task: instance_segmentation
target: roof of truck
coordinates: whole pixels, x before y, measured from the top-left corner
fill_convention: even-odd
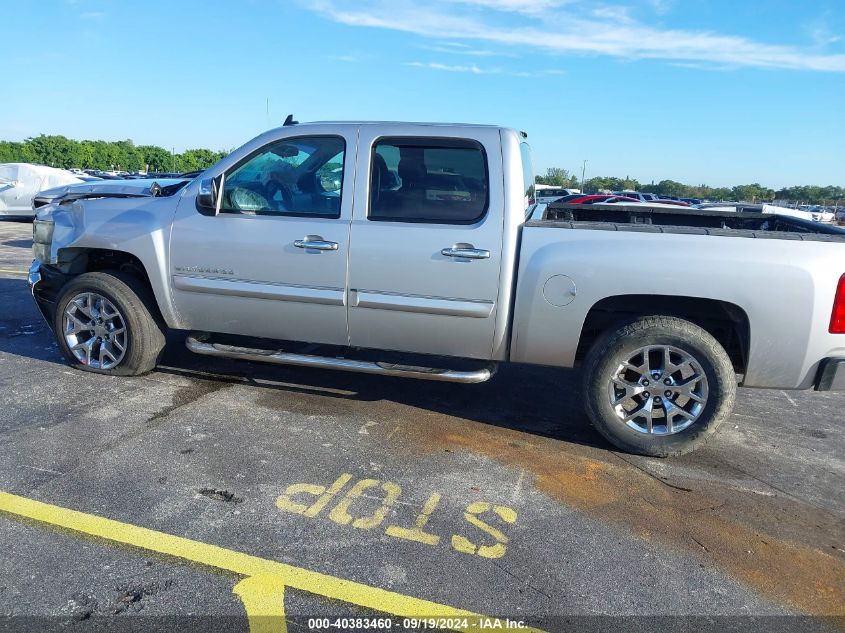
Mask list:
[[[368,126],[383,125],[404,125],[427,126],[450,127],[471,127],[501,129],[508,129],[504,126],[500,126],[488,124],[478,124],[460,123],[438,122],[400,121],[366,121],[344,120],[331,120],[327,121],[312,121],[299,123],[295,125],[319,124],[344,124]]]
[[[523,138],[527,138],[527,135],[512,128],[487,124],[475,124],[440,122],[396,121],[372,121],[336,120],[334,121],[316,121],[298,122],[284,126],[280,126],[267,132],[272,132],[300,127],[334,125],[339,126],[348,126],[373,127],[377,126],[388,127],[404,126],[411,127],[459,128],[481,129],[494,130],[509,130]]]

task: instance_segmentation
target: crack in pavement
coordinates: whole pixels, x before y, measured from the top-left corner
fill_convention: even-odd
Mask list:
[[[33,491],[38,491],[45,485],[77,472],[88,466],[92,457],[96,459],[113,450],[122,444],[137,438],[155,428],[159,427],[166,418],[175,411],[188,406],[211,394],[233,386],[225,383],[212,383],[208,381],[202,381],[202,385],[195,383],[181,387],[174,393],[171,403],[163,407],[149,417],[144,423],[138,424],[135,430],[118,436],[101,445],[92,446],[94,450],[78,458],[76,464],[71,468],[63,472],[55,471],[56,475],[46,478],[33,488]]]

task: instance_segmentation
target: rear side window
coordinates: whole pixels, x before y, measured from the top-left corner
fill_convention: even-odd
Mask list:
[[[486,153],[478,142],[467,139],[453,139],[392,137],[379,139],[374,145],[371,160],[370,200],[369,219],[376,221],[415,222],[445,224],[471,224],[481,219],[487,211],[489,199],[488,169]]]

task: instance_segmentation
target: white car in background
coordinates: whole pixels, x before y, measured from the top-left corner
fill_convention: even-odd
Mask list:
[[[724,202],[722,203],[709,203],[697,205],[697,208],[712,211],[724,211],[739,212],[744,211],[768,213],[792,217],[818,222],[830,223],[835,221],[834,213],[820,208],[817,210],[807,210],[797,209],[769,204],[751,204],[731,202]]]
[[[659,198],[655,194],[649,193],[642,193],[632,190],[625,190],[621,191],[617,191],[612,193],[617,196],[637,199],[644,203],[650,203],[648,204],[659,202]]]
[[[560,198],[569,195],[582,193],[579,189],[557,187],[548,185],[535,185],[535,190],[536,202],[539,204],[550,204]]]
[[[29,217],[34,217],[33,202],[34,196],[41,191],[55,187],[83,182],[71,172],[46,166],[23,163],[2,163],[0,167],[0,216]]]
[[[763,213],[775,213],[779,215],[784,215],[806,219],[818,222],[832,222],[836,219],[834,213],[826,210],[820,207],[809,209],[795,209],[765,204],[763,206]]]

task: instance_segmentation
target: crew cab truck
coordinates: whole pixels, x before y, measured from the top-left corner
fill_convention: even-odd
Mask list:
[[[73,367],[102,374],[137,375],[154,369],[165,343],[165,329],[185,330],[187,347],[198,354],[417,378],[473,383],[488,379],[500,362],[583,368],[585,409],[591,422],[614,446],[644,455],[665,456],[687,452],[709,438],[732,411],[737,385],[786,389],[841,389],[845,387],[845,239],[843,230],[771,215],[595,205],[581,207],[532,205],[534,175],[525,134],[501,127],[440,124],[330,122],[287,125],[260,135],[192,180],[86,182],[39,195],[30,281],[35,299],[54,331],[61,351]]]

